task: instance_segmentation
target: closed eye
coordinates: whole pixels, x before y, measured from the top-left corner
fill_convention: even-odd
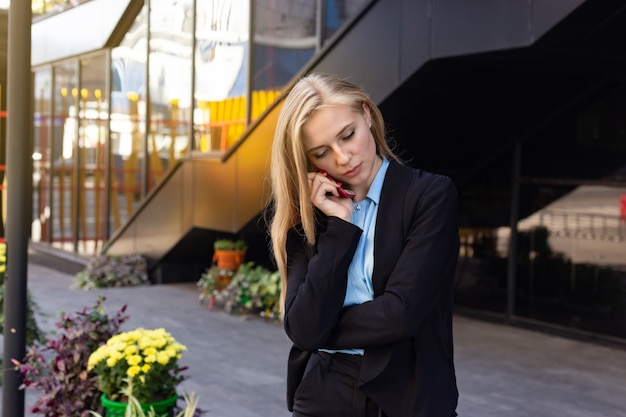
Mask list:
[[[350,140],[354,135],[355,131],[353,130],[352,130],[348,132],[347,133],[346,135],[342,137],[342,140],[347,141],[345,140]]]

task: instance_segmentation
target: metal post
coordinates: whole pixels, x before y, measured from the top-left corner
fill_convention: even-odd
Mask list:
[[[255,15],[256,13],[254,5],[255,5],[255,0],[249,0],[248,45],[247,71],[246,84],[246,109],[245,119],[246,129],[251,125],[251,117],[253,109],[252,96],[253,96],[255,72],[254,71],[255,49],[255,45],[254,41],[255,35]]]
[[[82,122],[81,117],[81,99],[82,77],[81,64],[79,59],[74,61],[76,78],[77,80],[76,87],[72,91],[72,97],[74,101],[75,113],[75,121],[77,128],[74,135],[73,156],[73,184],[70,185],[75,190],[71,204],[74,208],[73,217],[71,218],[73,234],[72,238],[74,254],[79,252],[81,215],[85,216],[85,213],[81,213],[82,184],[81,183],[81,166],[84,162],[81,156],[82,150],[84,146],[84,133],[81,132],[80,126]]]
[[[118,197],[115,195],[111,196],[112,190],[112,182],[114,179],[111,171],[112,165],[111,132],[112,86],[111,78],[112,68],[112,64],[111,49],[106,52],[106,66],[107,71],[105,91],[105,95],[107,102],[105,137],[105,144],[104,148],[105,152],[104,165],[102,168],[105,169],[105,209],[104,211],[105,215],[104,238],[104,242],[108,241],[112,234],[111,227],[111,199]],[[107,248],[104,245],[100,251],[106,252]]]
[[[197,149],[198,147],[195,138],[195,116],[196,102],[195,98],[196,80],[196,64],[197,42],[197,1],[193,0],[192,5],[192,14],[193,18],[192,23],[192,36],[191,45],[192,49],[191,54],[191,83],[190,87],[191,91],[190,98],[190,116],[189,118],[190,128],[188,132],[189,137],[188,141],[189,144],[187,154]]]
[[[14,417],[24,415],[25,398],[24,391],[19,389],[21,381],[19,374],[11,364],[12,359],[22,360],[25,354],[28,250],[32,204],[32,187],[31,130],[32,126],[31,43],[31,3],[24,1],[14,1],[10,3],[8,24],[7,131],[6,151],[7,157],[7,220],[6,224],[7,266],[4,282],[5,300],[4,309],[3,401],[2,408],[4,417]]]
[[[516,293],[518,249],[518,234],[519,206],[521,153],[521,140],[516,137],[512,158],[511,185],[510,229],[509,249],[508,256],[507,289],[507,308],[506,315],[508,321],[512,319],[516,309]]]
[[[145,111],[145,126],[143,140],[143,148],[141,152],[143,153],[143,164],[141,168],[142,175],[141,190],[141,198],[145,197],[149,191],[150,171],[148,144],[151,131],[152,105],[151,101],[150,80],[151,68],[150,70],[151,58],[151,40],[152,36],[151,29],[151,0],[145,0],[144,3],[147,10],[146,38],[147,40],[145,78],[145,97],[144,101]],[[172,143],[169,145],[173,147],[175,138],[172,138]],[[129,213],[127,215],[129,216],[133,213]]]
[[[324,44],[326,36],[326,31],[325,27],[326,23],[326,15],[325,17],[326,9],[326,2],[322,0],[318,0],[316,10],[316,52],[320,51]]]

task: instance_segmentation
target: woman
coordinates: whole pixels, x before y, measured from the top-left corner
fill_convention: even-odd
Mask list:
[[[459,249],[456,190],[449,178],[402,165],[385,141],[383,117],[377,107],[359,87],[336,76],[313,74],[300,79],[285,100],[278,121],[273,145],[271,173],[274,212],[271,228],[273,250],[282,279],[282,308],[286,333],[293,343],[288,362],[287,403],[294,416],[331,416],[454,417],[458,397],[453,359],[452,323],[453,309],[453,280]],[[352,198],[343,197],[340,189],[351,190]]]

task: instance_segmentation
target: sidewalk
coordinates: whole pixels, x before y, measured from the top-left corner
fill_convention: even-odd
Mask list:
[[[41,309],[48,317],[39,318],[40,326],[47,330],[52,329],[60,310],[72,312],[94,304],[100,294],[106,296],[105,307],[110,313],[127,303],[130,319],[122,329],[164,327],[178,340],[187,346],[182,362],[189,366],[188,379],[181,386],[182,391],[196,393],[200,399],[200,407],[208,412],[205,416],[226,417],[290,416],[285,407],[285,373],[289,342],[279,324],[233,316],[217,311],[210,311],[198,302],[195,283],[175,284],[84,292],[68,289],[74,277],[31,263],[29,267],[29,287]],[[479,321],[457,315],[455,319],[455,337],[457,376],[460,394],[458,412],[460,417],[626,417],[626,351],[557,337],[541,333]],[[28,391],[26,396],[27,408],[36,399],[36,393]]]

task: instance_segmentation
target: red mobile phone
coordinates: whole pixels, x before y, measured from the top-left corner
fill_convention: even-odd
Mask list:
[[[342,186],[337,186],[337,190],[339,194],[340,197],[347,198],[354,198],[355,194],[352,190],[348,190],[341,187]],[[324,171],[320,171],[321,174],[325,176],[329,179],[334,182],[336,182],[328,173]]]

